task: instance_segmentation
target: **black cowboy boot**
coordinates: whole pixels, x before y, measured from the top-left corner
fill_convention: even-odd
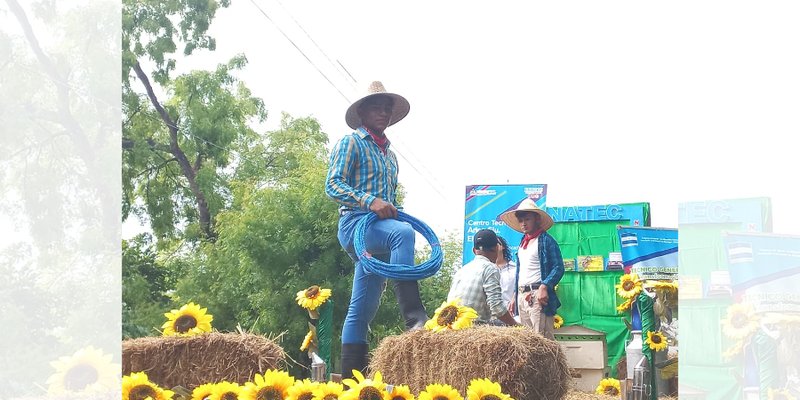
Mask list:
[[[367,364],[368,344],[349,344],[343,343],[341,351],[341,371],[342,379],[346,379],[353,378],[352,370],[358,370],[363,373],[366,373]]]
[[[401,313],[405,320],[406,329],[409,330],[423,329],[428,319],[427,313],[420,297],[418,281],[402,281],[392,280],[393,289],[396,296]]]

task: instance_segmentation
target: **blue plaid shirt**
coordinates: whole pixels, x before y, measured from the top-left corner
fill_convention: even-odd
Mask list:
[[[363,126],[352,133],[343,137],[335,146],[331,154],[325,189],[326,194],[340,204],[342,208],[368,210],[370,205],[376,197],[380,198],[397,206],[396,197],[396,191],[398,180],[398,163],[395,155],[389,148],[388,142],[385,156]]]

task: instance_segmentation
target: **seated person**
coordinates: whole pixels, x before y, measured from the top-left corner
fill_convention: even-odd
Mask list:
[[[453,278],[447,301],[457,298],[461,299],[462,305],[467,306],[475,310],[478,315],[476,323],[489,323],[493,316],[507,325],[514,326],[519,325],[508,311],[507,307],[503,300],[500,282],[500,273],[494,262],[498,258],[499,246],[499,241],[494,231],[486,229],[477,232],[474,237],[473,246],[474,259],[457,271]]]

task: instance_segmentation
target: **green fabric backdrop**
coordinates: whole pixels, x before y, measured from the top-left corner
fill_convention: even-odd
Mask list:
[[[608,353],[608,364],[611,368],[611,375],[616,377],[618,361],[625,355],[625,346],[630,334],[621,314],[616,311],[617,304],[624,300],[618,297],[614,286],[623,272],[617,271],[577,272],[571,271],[565,273],[557,290],[557,294],[562,303],[557,313],[564,318],[564,325],[579,325],[605,333]],[[630,320],[629,316],[625,319]]]

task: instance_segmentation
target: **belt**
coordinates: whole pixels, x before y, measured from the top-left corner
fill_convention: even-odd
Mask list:
[[[543,284],[539,283],[534,283],[527,285],[519,286],[519,290],[522,294],[523,293],[537,289]]]
[[[338,210],[340,216],[343,216],[347,214],[356,211],[352,209],[343,208]]]

